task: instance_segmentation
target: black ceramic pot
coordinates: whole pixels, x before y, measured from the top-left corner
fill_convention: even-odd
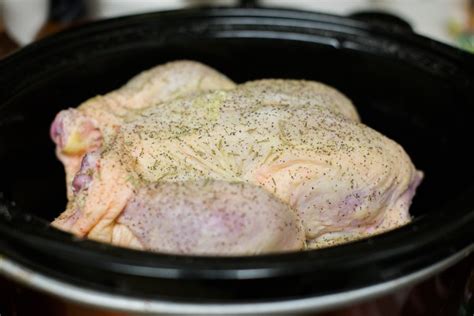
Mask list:
[[[138,15],[98,22],[56,35],[29,46],[0,62],[0,272],[30,286],[76,301],[128,311],[212,313],[216,312],[253,313],[321,310],[381,295],[420,281],[454,264],[473,250],[474,232],[474,171],[471,154],[474,111],[474,58],[466,53],[415,34],[406,24],[364,22],[365,16],[345,17],[291,10],[254,8],[248,7],[195,9]],[[63,168],[55,157],[53,143],[49,140],[48,128],[56,113],[63,108],[72,107],[91,97],[117,88],[138,72],[161,63],[182,58],[197,60],[214,67],[238,82],[259,78],[301,78],[325,82],[339,89],[353,100],[365,123],[399,142],[426,176],[416,195],[411,211],[414,218],[411,224],[383,235],[327,249],[287,254],[229,258],[176,256],[134,251],[78,239],[50,227],[48,223],[64,209],[66,202]]]

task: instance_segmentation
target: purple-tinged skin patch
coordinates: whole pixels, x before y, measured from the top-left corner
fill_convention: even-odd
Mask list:
[[[81,163],[81,167],[79,171],[74,178],[72,184],[73,192],[76,193],[80,191],[88,188],[93,178],[92,176],[95,171],[98,167],[99,164],[98,159],[98,152],[92,152],[85,155]]]
[[[50,136],[51,138],[57,146],[62,147],[63,145],[62,136],[64,133],[63,121],[61,117],[63,112],[59,112],[56,116],[50,128]]]

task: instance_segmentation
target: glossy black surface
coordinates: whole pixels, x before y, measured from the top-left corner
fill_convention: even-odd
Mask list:
[[[474,208],[474,171],[470,149],[472,145],[474,108],[474,59],[470,55],[416,35],[404,29],[374,26],[352,19],[299,11],[248,8],[244,9],[201,9],[140,15],[96,23],[57,35],[28,47],[0,63],[0,191],[3,195],[0,207],[0,252],[43,273],[77,284],[110,292],[160,299],[216,302],[285,299],[341,292],[393,279],[418,270],[449,256],[473,242]],[[49,124],[60,109],[77,106],[81,101],[116,88],[140,71],[161,63],[181,58],[198,60],[216,68],[238,82],[259,78],[301,78],[322,81],[339,89],[353,100],[364,122],[402,144],[415,163],[426,175],[412,206],[413,223],[398,230],[362,241],[328,249],[290,254],[254,257],[216,258],[171,256],[126,250],[89,241],[80,241],[49,227],[48,223],[64,209],[66,201],[62,166],[55,158],[53,145],[49,138]]]

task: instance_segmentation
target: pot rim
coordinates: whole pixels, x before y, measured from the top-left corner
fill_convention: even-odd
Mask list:
[[[110,294],[66,283],[54,278],[36,272],[10,259],[0,257],[0,273],[34,289],[66,299],[72,302],[124,312],[137,312],[145,314],[164,313],[193,314],[261,314],[293,312],[321,312],[336,307],[340,308],[361,301],[377,298],[390,292],[416,284],[448,268],[470,255],[474,250],[474,243],[445,259],[420,270],[393,280],[366,287],[339,293],[299,299],[252,303],[216,303],[212,304],[206,303],[191,303],[139,298]]]

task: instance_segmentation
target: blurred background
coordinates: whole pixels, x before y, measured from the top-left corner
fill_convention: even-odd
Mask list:
[[[235,6],[246,1],[230,0],[0,0],[0,56],[3,56],[15,49],[50,34],[71,26],[99,19],[159,10],[166,10],[197,6]],[[344,15],[362,11],[375,11],[393,14],[407,21],[419,33],[454,46],[460,47],[474,53],[474,0],[258,0],[258,5],[266,7],[286,7],[318,11]]]

